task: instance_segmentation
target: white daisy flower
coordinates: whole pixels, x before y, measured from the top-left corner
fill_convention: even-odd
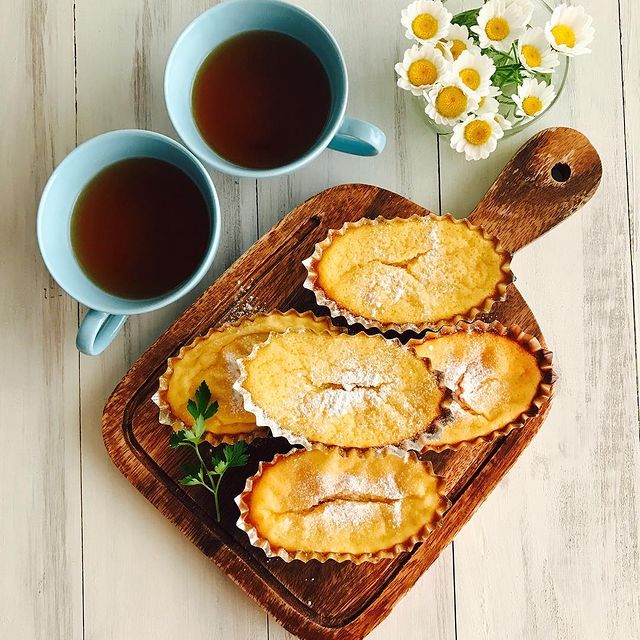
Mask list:
[[[520,11],[525,25],[529,24],[532,19],[534,10],[534,6],[531,0],[505,0],[505,8],[513,5],[517,7]]]
[[[587,14],[582,6],[569,6],[562,4],[555,8],[549,21],[545,26],[545,34],[549,43],[554,49],[571,57],[591,52],[588,46],[594,39],[595,30],[592,26],[592,18]]]
[[[478,34],[481,48],[491,47],[502,52],[508,52],[515,41],[525,32],[526,21],[519,4],[512,3],[507,7],[504,0],[488,0],[481,8],[478,15],[478,24],[470,28],[472,31]]]
[[[405,34],[407,38],[416,40],[422,43],[434,44],[445,36],[451,23],[452,15],[444,6],[441,0],[417,0],[401,11],[401,23],[406,29]]]
[[[496,69],[492,59],[485,55],[475,55],[467,51],[463,51],[458,58],[452,65],[451,70],[452,75],[461,81],[473,94],[478,99],[488,94],[491,83],[491,78]]]
[[[499,113],[495,113],[494,118],[495,120],[502,129],[504,131],[510,130],[513,126],[512,122],[503,116]]]
[[[469,113],[476,110],[479,103],[463,83],[453,78],[440,84],[436,84],[432,89],[425,93],[426,101],[425,113],[438,124],[453,125],[465,119]]]
[[[441,48],[442,52],[447,51],[449,54],[448,59],[452,61],[456,61],[462,52],[467,51],[475,55],[480,55],[481,51],[469,34],[467,27],[462,25],[451,24],[446,35],[436,46],[436,48]]]
[[[541,81],[540,82],[533,78],[527,78],[518,88],[518,93],[511,96],[511,97],[517,108],[515,114],[518,117],[524,118],[524,122],[538,116],[548,108],[555,98],[555,93],[553,86]]]
[[[519,38],[518,45],[518,55],[521,62],[528,71],[542,73],[552,73],[560,63],[558,55],[550,46],[541,27],[534,27],[526,30],[524,34]]]
[[[403,61],[395,65],[395,70],[399,77],[397,83],[400,88],[410,91],[415,95],[422,95],[424,90],[435,84],[446,75],[448,68],[447,62],[440,53],[431,45],[414,45],[404,53]]]
[[[496,148],[498,140],[503,137],[504,132],[492,113],[480,116],[472,115],[454,127],[450,145],[457,152],[464,153],[467,160],[478,160],[487,158]]]
[[[452,53],[452,43],[444,40],[440,40],[435,44],[435,48],[442,56],[448,64],[451,64],[454,60]]]
[[[499,110],[500,105],[496,97],[501,94],[500,88],[490,84],[487,95],[483,96],[479,101],[479,105],[475,112],[477,115],[492,114],[497,114]]]

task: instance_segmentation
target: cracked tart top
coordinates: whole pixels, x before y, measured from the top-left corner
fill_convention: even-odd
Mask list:
[[[537,414],[544,402],[549,401],[553,379],[550,351],[544,350],[536,338],[524,332],[516,325],[507,328],[498,322],[490,323],[476,322],[472,324],[460,323],[454,327],[445,327],[438,333],[428,333],[423,340],[410,341],[410,345],[419,356],[428,358],[432,366],[443,374],[443,382],[453,395],[448,414],[429,435],[424,448],[435,449],[458,448],[461,444],[493,439],[523,425],[529,417]]]
[[[471,320],[479,313],[488,311],[494,302],[504,298],[506,288],[513,278],[510,268],[510,255],[500,247],[498,240],[465,220],[458,220],[449,215],[429,215],[389,219],[381,217],[346,223],[341,229],[330,231],[326,239],[316,245],[314,254],[304,262],[308,272],[304,286],[313,291],[319,305],[328,307],[332,316],[344,316],[349,323],[386,330],[419,332],[428,328],[435,329],[462,319]]]
[[[390,558],[410,549],[418,542],[423,541],[439,523],[448,503],[443,493],[443,480],[434,474],[430,464],[419,460],[415,454],[390,449],[359,451],[353,449],[346,451],[331,446],[308,450],[295,450],[285,455],[278,454],[271,462],[261,462],[257,474],[248,479],[244,490],[236,500],[240,510],[239,528],[247,532],[252,543],[263,549],[268,556],[279,556],[286,561],[311,559],[362,562]]]
[[[167,369],[160,379],[158,393],[152,398],[160,408],[160,422],[179,430],[193,425],[193,418],[187,410],[187,402],[204,379],[207,383],[220,407],[214,416],[206,420],[205,438],[214,445],[224,442],[230,443],[240,439],[247,441],[268,434],[267,429],[257,427],[254,416],[244,409],[242,399],[232,387],[239,374],[237,360],[248,355],[256,345],[266,340],[271,333],[281,333],[293,328],[315,332],[337,331],[328,318],[318,318],[309,312],[301,314],[292,310],[284,313],[277,311],[257,314],[212,329],[205,335],[197,338],[190,344],[182,348],[177,356],[169,359]]]
[[[270,427],[273,435],[286,437],[291,443],[307,447],[312,443],[360,448],[394,445],[409,449],[421,449],[423,436],[442,415],[449,398],[429,363],[396,340],[388,340],[380,335],[315,333],[307,331],[288,331],[282,334],[272,333],[267,341],[256,346],[248,357],[239,360],[240,376],[233,388],[243,395],[245,408],[256,416],[256,424]]]

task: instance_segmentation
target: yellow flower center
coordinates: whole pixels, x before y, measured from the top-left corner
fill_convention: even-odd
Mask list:
[[[449,118],[457,118],[467,110],[468,99],[464,92],[458,87],[450,86],[442,89],[437,96],[435,104],[437,112],[444,117]]]
[[[439,26],[436,18],[429,14],[420,14],[412,21],[412,31],[418,38],[426,40],[434,37],[438,31]]]
[[[538,97],[534,96],[528,96],[523,100],[522,105],[523,111],[529,116],[534,116],[542,110],[543,106],[542,102]]]
[[[473,145],[483,145],[490,139],[492,132],[491,126],[485,120],[474,120],[465,127],[464,136],[466,141]]]
[[[540,52],[537,47],[532,45],[526,44],[522,46],[522,54],[527,65],[532,68],[535,68],[540,66],[542,62],[542,58]]]
[[[575,47],[576,37],[575,31],[570,26],[559,24],[551,29],[554,38],[557,45],[564,45],[570,48]]]
[[[454,39],[452,42],[451,53],[454,60],[456,60],[461,54],[461,53],[467,49],[465,42],[457,39]]]
[[[486,24],[485,31],[489,39],[493,41],[502,41],[509,35],[510,31],[509,23],[503,17],[492,17]]]
[[[446,49],[445,45],[443,41],[439,41],[435,46],[435,50],[436,48],[443,56],[446,55]]]
[[[429,60],[423,59],[412,62],[407,72],[408,79],[411,84],[418,87],[435,83],[438,77],[438,72],[434,63]]]
[[[459,76],[463,83],[472,90],[476,90],[480,85],[481,79],[480,75],[476,69],[470,68],[466,68],[460,71]]]

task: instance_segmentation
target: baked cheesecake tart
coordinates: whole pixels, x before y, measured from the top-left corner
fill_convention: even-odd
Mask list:
[[[411,550],[416,543],[423,541],[440,522],[449,502],[443,494],[443,480],[434,474],[430,463],[419,460],[415,454],[392,449],[359,451],[325,447],[308,450],[295,450],[285,455],[279,454],[270,462],[261,462],[255,476],[248,478],[244,491],[235,499],[240,509],[239,528],[246,531],[252,544],[263,549],[268,556],[278,556],[288,562],[292,560],[308,561],[312,559],[361,562],[373,562]]]
[[[331,231],[325,240],[316,245],[313,255],[304,261],[308,274],[304,286],[313,292],[319,305],[326,306],[334,317],[343,316],[349,323],[382,330],[417,331],[432,329],[461,320],[471,320],[480,312],[487,312],[494,302],[504,298],[507,286],[512,280],[509,254],[500,247],[498,240],[465,220],[457,220],[450,216],[430,215],[388,219],[382,217],[345,223],[341,229]]]
[[[470,325],[461,323],[454,327],[445,327],[438,333],[427,334],[423,340],[410,343],[417,354],[430,360],[432,366],[444,374],[444,383],[453,393],[449,414],[441,421],[426,441],[425,448],[436,449],[457,448],[460,444],[496,438],[524,425],[528,417],[536,415],[541,407],[550,397],[553,378],[550,352],[543,349],[536,338],[525,333],[517,326],[507,328],[497,322],[490,323],[476,322]]]
[[[308,331],[289,331],[282,334],[272,333],[266,342],[256,345],[249,356],[239,361],[241,374],[234,387],[244,397],[244,407],[255,415],[257,424],[270,427],[273,435],[286,437],[291,443],[309,447],[311,443],[361,448],[396,445],[409,449],[421,449],[423,437],[445,410],[448,396],[428,362],[396,340],[387,340],[382,335],[317,333]]]
[[[317,332],[337,331],[328,318],[318,318],[308,312],[300,314],[295,311],[282,312],[274,311],[248,317],[212,329],[204,336],[196,338],[190,345],[182,348],[177,356],[169,359],[167,369],[160,379],[158,392],[153,398],[160,409],[160,423],[171,425],[177,431],[193,425],[193,419],[187,410],[187,403],[201,382],[205,380],[219,406],[214,416],[206,420],[205,438],[214,445],[224,442],[230,443],[240,439],[249,441],[256,437],[268,435],[268,429],[257,427],[254,416],[244,409],[242,399],[232,387],[239,374],[237,360],[250,354],[255,345],[266,340],[271,333],[281,333],[293,329]]]

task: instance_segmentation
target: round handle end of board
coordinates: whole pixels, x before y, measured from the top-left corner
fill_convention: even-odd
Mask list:
[[[503,247],[512,253],[525,246],[545,233],[584,205],[596,191],[602,177],[602,165],[599,155],[586,136],[573,128],[556,127],[540,131],[521,147],[499,176],[496,181],[468,218],[471,222],[482,226],[486,231],[499,238]]]

